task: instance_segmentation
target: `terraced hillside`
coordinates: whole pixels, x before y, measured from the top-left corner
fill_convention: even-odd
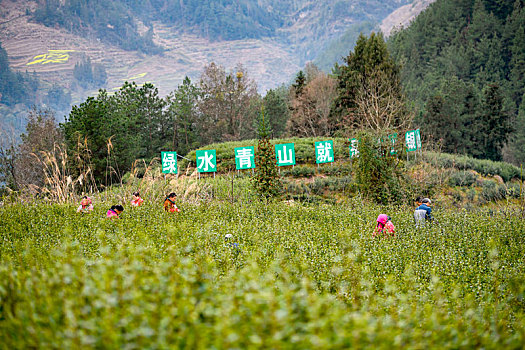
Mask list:
[[[182,35],[171,28],[156,22],[154,40],[167,49],[163,55],[149,56],[132,51],[126,51],[103,43],[99,40],[89,40],[69,33],[62,29],[50,28],[29,21],[29,17],[24,15],[26,6],[18,2],[2,1],[4,20],[0,25],[0,40],[8,53],[12,68],[22,71],[35,71],[45,84],[57,82],[69,84],[73,79],[73,69],[76,63],[88,56],[93,63],[103,63],[108,73],[108,89],[119,88],[125,80],[134,80],[138,83],[153,82],[165,94],[174,89],[186,74],[196,80],[205,65],[213,61],[228,67],[240,63],[247,67],[262,89],[275,85],[274,75],[269,73],[271,67],[281,67],[280,72],[285,81],[299,69],[299,61],[276,43],[251,40],[212,43],[205,39],[186,34]],[[73,100],[74,104],[84,97],[77,94]]]

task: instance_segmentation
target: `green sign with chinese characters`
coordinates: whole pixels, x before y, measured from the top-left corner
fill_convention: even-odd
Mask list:
[[[275,146],[275,150],[277,162],[278,167],[279,166],[283,166],[294,165],[296,164],[295,157],[295,152],[294,145],[293,143],[290,143],[286,144],[276,144]]]
[[[415,130],[411,130],[406,132],[405,137],[405,143],[407,148],[407,152],[412,152],[422,148],[422,145],[420,132],[419,128]]]
[[[417,150],[418,149],[416,139],[416,130],[409,130],[411,131],[407,131],[405,135],[405,142],[407,150],[407,152],[412,152]]]
[[[178,170],[177,165],[177,153],[173,151],[171,152],[161,152],[161,154],[162,172],[166,174],[176,174]]]
[[[216,154],[216,150],[196,150],[196,157],[197,169],[199,173],[210,172],[217,172]]]
[[[354,138],[350,139],[349,138],[350,143],[349,150],[351,159],[359,157],[358,145],[359,143],[358,139]]]
[[[416,135],[416,143],[417,149],[421,149],[422,145],[421,140],[420,131],[418,128],[416,131],[415,129]]]
[[[316,162],[319,164],[324,163],[329,163],[334,162],[334,158],[333,141],[329,140],[330,141],[323,141],[315,142],[315,143]]]
[[[391,147],[390,151],[390,155],[394,155],[398,153],[397,152],[395,148],[395,146],[397,139],[398,135],[397,133],[393,133],[395,134],[388,135],[388,137],[390,141]]]
[[[254,146],[248,147],[240,147],[234,149],[235,157],[236,169],[238,170],[251,169],[255,168],[255,157]]]

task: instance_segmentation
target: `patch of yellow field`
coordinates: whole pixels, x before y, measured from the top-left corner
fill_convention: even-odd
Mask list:
[[[69,59],[69,53],[76,50],[48,50],[48,53],[35,56],[31,62],[27,63],[27,65],[41,64],[43,65],[53,63],[66,63]]]
[[[147,76],[147,72],[145,73],[141,73],[135,76],[129,78],[126,80],[133,80],[141,78],[145,76],[146,74]]]

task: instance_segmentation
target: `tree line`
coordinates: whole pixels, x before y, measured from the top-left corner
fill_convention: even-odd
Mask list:
[[[149,82],[139,87],[134,83],[126,83],[114,95],[102,90],[95,96],[72,108],[64,123],[56,127],[67,146],[69,159],[76,164],[73,168],[78,176],[86,164],[98,183],[107,185],[114,181],[112,177],[120,178],[129,170],[136,159],[151,159],[158,156],[161,150],[176,150],[180,154],[211,143],[255,138],[263,109],[271,138],[286,135],[303,137],[324,135],[329,136],[343,135],[350,129],[372,125],[375,129],[395,129],[407,125],[411,115],[404,110],[387,124],[376,125],[374,121],[383,116],[374,114],[373,108],[382,108],[388,111],[391,103],[383,106],[382,102],[372,108],[354,102],[358,99],[364,99],[368,89],[353,90],[354,101],[346,92],[349,76],[360,76],[363,82],[369,81],[366,74],[395,66],[386,49],[386,44],[381,35],[373,35],[369,38],[361,36],[356,53],[349,56],[347,64],[337,68],[342,72],[338,75],[327,75],[311,63],[298,74],[293,84],[268,91],[263,98],[258,92],[255,81],[250,78],[247,69],[240,64],[230,71],[219,65],[212,63],[205,67],[196,84],[186,77],[178,88],[165,97],[159,96],[157,88]],[[399,79],[373,81],[378,98],[396,92],[391,99],[399,99],[398,104],[406,104],[400,91]],[[383,52],[375,61],[368,61],[359,66],[353,62],[363,60],[373,52]],[[41,112],[35,111],[37,120],[48,120]],[[393,69],[386,73],[391,79],[399,70]],[[23,137],[30,142],[34,135],[27,134]],[[397,87],[390,88],[385,85],[393,83]],[[10,178],[16,181],[16,174]]]

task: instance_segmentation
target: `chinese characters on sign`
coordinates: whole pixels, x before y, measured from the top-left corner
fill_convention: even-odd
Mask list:
[[[234,148],[236,170],[254,169],[256,167],[255,160],[255,151],[253,146]],[[196,150],[196,157],[197,169],[199,173],[210,172],[217,172],[217,161],[216,150]],[[295,150],[294,142],[285,144],[276,144],[275,147],[277,166],[285,166],[296,165]],[[335,153],[333,140],[315,142],[315,155],[317,164],[327,163],[331,163],[335,161]],[[174,151],[161,152],[162,172],[166,174],[175,174],[178,172],[177,161],[177,153]],[[420,129],[407,131],[405,134],[405,141],[407,152],[414,152],[422,148]],[[351,160],[359,157],[359,140],[355,138],[350,139],[349,151]],[[395,133],[388,136],[390,147],[390,155],[398,154],[395,147],[399,135]],[[381,139],[377,142],[381,145]]]
[[[197,169],[199,173],[208,172],[216,172],[217,168],[216,161],[216,150],[196,150],[196,157]]]
[[[170,174],[177,173],[177,153],[175,152],[161,152],[162,172],[165,174]]]
[[[359,143],[357,139],[355,138],[353,138],[349,140],[350,142],[350,147],[349,145],[350,153],[350,157],[351,159],[359,157],[358,144]]]
[[[407,149],[407,152],[411,152],[416,151],[422,147],[421,137],[419,128],[415,130],[411,130],[406,132],[405,136],[405,140]]]
[[[334,161],[334,156],[333,143],[330,139],[330,141],[325,141],[315,142],[316,161],[318,164],[323,163],[329,163]]]
[[[405,135],[405,139],[407,150],[407,152],[412,152],[417,150],[418,149],[416,139],[416,130],[410,130],[412,131],[407,131]]]
[[[395,146],[397,139],[398,135],[397,133],[393,133],[395,134],[388,135],[391,145],[391,147],[390,154],[393,155],[397,154],[397,151],[395,150]]]
[[[236,168],[238,170],[250,169],[255,168],[254,154],[254,147],[240,147],[234,149],[235,154],[235,158]]]
[[[417,149],[421,149],[422,146],[421,141],[420,131],[418,128],[416,131],[415,129],[416,137],[416,143]]]
[[[283,166],[294,165],[296,164],[295,157],[295,152],[294,145],[293,143],[290,143],[286,144],[276,144],[275,146],[275,150],[277,162],[278,167],[279,166]]]

